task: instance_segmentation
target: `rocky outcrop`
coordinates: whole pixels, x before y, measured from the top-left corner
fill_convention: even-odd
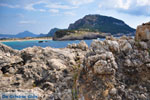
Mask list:
[[[23,50],[19,51],[14,50],[8,47],[0,44],[0,46],[4,48],[0,48],[0,57],[4,59],[0,59],[0,93],[3,92],[30,92],[38,95],[38,100],[149,100],[150,98],[150,46],[149,48],[150,41],[135,41],[134,39],[124,36],[118,39],[111,37],[107,37],[105,41],[94,40],[89,48],[84,41],[83,41],[78,44],[71,44],[65,48],[59,49],[48,47],[44,48],[38,47],[27,48]],[[6,59],[12,59],[13,60],[8,62]]]
[[[89,30],[58,30],[60,31],[56,31],[53,37],[53,40],[63,41],[66,40],[79,40],[90,39],[105,38],[106,36],[110,36],[112,34],[108,33],[103,33],[97,32],[93,32]]]
[[[144,24],[137,27],[135,39],[137,41],[146,41],[150,40],[150,22],[146,23],[144,23]]]
[[[150,51],[149,53],[150,48],[147,47],[148,43],[149,42],[137,42],[132,39],[123,37],[123,38],[118,39],[112,38],[107,38],[110,39],[114,39],[112,40],[97,41],[93,41],[89,50],[87,53],[83,62],[83,68],[79,76],[79,86],[78,84],[79,96],[80,98],[84,98],[84,100],[137,100],[135,99],[144,100],[150,100],[149,89],[150,76],[149,78],[150,70],[149,66],[150,62]]]
[[[3,66],[9,66],[17,64],[22,62],[22,59],[19,55],[19,51],[15,50],[14,50],[11,48],[0,43],[0,69],[4,70],[4,72],[6,68],[2,69]]]
[[[84,58],[85,53],[88,48],[85,42],[81,42],[76,48],[75,50],[73,46],[72,46],[62,49],[56,49],[48,47],[44,48],[38,47],[27,48],[23,50],[19,51],[14,50],[0,43],[0,93],[9,92],[13,92],[15,91],[21,93],[19,92],[26,93],[24,92],[30,93],[30,92],[35,94],[36,95],[37,95],[39,100],[71,100],[72,98],[72,91],[71,93],[73,83],[72,74],[73,66],[77,65],[76,64],[76,60],[79,60],[81,57]],[[0,95],[0,99],[1,97],[3,95]]]

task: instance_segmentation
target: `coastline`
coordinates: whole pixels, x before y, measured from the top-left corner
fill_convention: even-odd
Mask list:
[[[1,40],[0,38],[0,42],[6,42],[19,41],[23,41],[36,40],[52,40],[52,38],[50,37],[41,37],[39,38],[14,38]]]

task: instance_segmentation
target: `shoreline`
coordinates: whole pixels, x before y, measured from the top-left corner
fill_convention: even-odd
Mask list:
[[[53,38],[49,37],[44,38],[46,37],[42,38],[20,38],[8,39],[0,40],[0,42],[6,42],[19,41],[23,41],[36,40],[53,40],[51,39]]]

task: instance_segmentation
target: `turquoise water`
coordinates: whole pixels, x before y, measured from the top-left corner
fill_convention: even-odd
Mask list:
[[[8,46],[9,46],[14,49],[21,50],[28,47],[38,46],[43,47],[48,47],[49,46],[55,48],[63,48],[67,46],[68,44],[77,43],[78,43],[82,40],[68,41],[58,41],[48,40],[44,40],[41,41],[44,41],[44,42],[43,43],[39,43],[39,41],[40,41],[42,40],[35,40],[31,40],[29,41],[17,41],[3,42],[2,43]],[[89,47],[90,45],[92,41],[93,40],[84,40],[88,45]],[[48,41],[46,43],[45,41]]]

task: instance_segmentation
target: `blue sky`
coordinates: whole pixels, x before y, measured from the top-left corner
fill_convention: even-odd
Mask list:
[[[143,23],[146,22],[150,21],[150,0],[0,0],[0,34],[16,34],[23,31],[28,30],[32,32],[37,34],[44,33],[48,33],[50,29],[55,27],[60,28],[66,28],[68,27],[70,23],[72,23],[88,14],[98,14],[115,17],[124,21],[129,25],[134,28]]]

